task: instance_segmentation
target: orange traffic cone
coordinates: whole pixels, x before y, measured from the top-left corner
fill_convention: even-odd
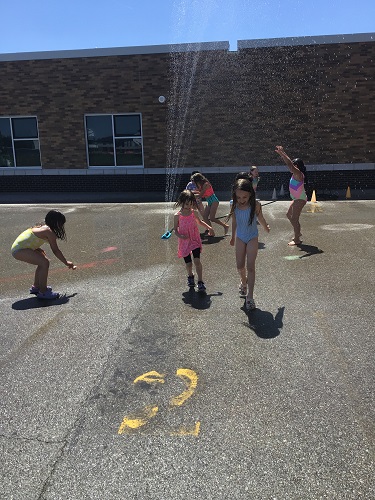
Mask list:
[[[322,212],[322,209],[319,203],[317,203],[315,190],[313,190],[313,191],[310,202],[310,208],[306,210],[308,211],[306,212],[313,213],[318,212]]]
[[[350,188],[348,185],[346,192],[346,199],[351,199],[351,193]]]

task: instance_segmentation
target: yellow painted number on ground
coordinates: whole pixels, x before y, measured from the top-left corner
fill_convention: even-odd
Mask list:
[[[146,425],[158,413],[159,407],[155,405],[150,405],[145,407],[134,415],[125,416],[118,430],[118,435],[136,430]],[[192,396],[196,389],[198,381],[198,376],[196,372],[190,369],[181,368],[176,371],[176,376],[182,379],[186,383],[186,388],[182,393],[177,396],[172,398],[170,402],[170,407],[172,408],[177,406],[180,407]],[[142,382],[149,384],[159,383],[164,385],[166,376],[155,371],[150,371],[136,378],[133,382],[135,384]],[[181,435],[179,436],[191,435],[198,436],[200,429],[200,422],[196,422],[193,428],[180,427],[177,431],[170,432],[171,435]]]

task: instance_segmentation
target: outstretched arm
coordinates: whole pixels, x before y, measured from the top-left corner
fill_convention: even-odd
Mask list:
[[[75,269],[73,262],[67,260],[59,248],[57,243],[57,239],[55,233],[54,235],[53,231],[49,230],[46,234],[49,243],[52,251],[57,258],[65,265],[71,269]]]
[[[199,217],[195,211],[194,212],[195,218],[198,224],[202,225],[203,226],[207,228],[205,229],[208,229],[210,237],[211,236],[215,236],[215,233],[212,227],[206,223],[206,222],[199,218]]]
[[[276,146],[275,152],[283,159],[291,173],[292,173],[297,181],[301,181],[302,179],[302,175],[300,171],[293,163],[289,156],[287,155],[282,146]]]

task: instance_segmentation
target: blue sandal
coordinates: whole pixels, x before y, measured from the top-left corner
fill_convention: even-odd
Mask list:
[[[34,286],[33,284],[32,287],[30,289],[30,294],[38,295],[39,291],[40,292],[39,288]],[[51,292],[52,291],[52,287],[51,286],[47,286],[47,291]]]
[[[41,299],[50,300],[59,298],[60,294],[58,293],[47,290],[45,293],[40,293],[40,292],[35,296],[39,299]]]

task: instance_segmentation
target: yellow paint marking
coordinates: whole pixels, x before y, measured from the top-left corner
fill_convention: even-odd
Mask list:
[[[127,431],[137,429],[147,424],[149,420],[157,414],[158,410],[158,406],[154,406],[150,405],[145,407],[142,411],[142,415],[136,418],[125,417],[122,422],[118,430],[118,434],[122,434]]]
[[[162,374],[157,373],[159,372],[154,371],[150,371],[136,378],[133,383],[135,384],[139,382],[145,382],[149,384],[154,383],[165,383],[164,376],[166,375]]]
[[[179,395],[171,399],[170,404],[172,406],[181,406],[187,399],[191,397],[195,390],[197,386],[198,380],[198,376],[195,371],[188,369],[181,369],[183,368],[177,370],[176,375],[183,380],[187,384],[187,389]]]
[[[196,422],[195,427],[191,429],[188,429],[184,427],[181,427],[178,431],[169,433],[172,436],[183,436],[192,435],[197,437],[199,435],[200,429],[200,422]]]

